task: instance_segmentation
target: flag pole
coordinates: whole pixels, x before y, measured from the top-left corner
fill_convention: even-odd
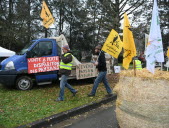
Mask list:
[[[136,69],[135,60],[133,60],[133,64],[134,72],[134,76],[136,76]]]
[[[162,62],[161,63],[161,72],[163,68]]]

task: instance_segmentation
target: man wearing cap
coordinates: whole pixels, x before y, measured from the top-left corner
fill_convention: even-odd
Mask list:
[[[65,54],[61,55],[60,66],[59,74],[60,73],[61,74],[60,89],[59,97],[55,100],[58,101],[63,101],[64,99],[64,90],[66,86],[73,94],[73,96],[75,96],[77,92],[78,91],[74,89],[71,85],[67,83],[67,79],[70,74],[71,74],[72,66],[72,61],[73,57],[71,53],[68,45],[66,45],[62,47],[63,53]]]
[[[98,86],[100,82],[103,82],[105,87],[108,94],[108,95],[105,96],[112,96],[112,91],[110,87],[106,77],[107,73],[106,62],[105,55],[103,51],[101,51],[102,46],[100,45],[99,45],[95,47],[95,52],[98,56],[98,59],[97,60],[94,64],[98,70],[99,72],[98,76],[97,77],[94,82],[94,84],[92,90],[88,95],[89,97],[94,96],[95,96],[96,91]]]

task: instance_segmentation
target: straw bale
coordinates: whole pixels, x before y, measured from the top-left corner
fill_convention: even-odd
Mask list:
[[[136,116],[131,115],[133,114],[129,114],[123,111],[117,107],[116,110],[116,115],[118,122],[120,126],[120,128],[169,128],[169,125],[167,124],[162,124],[159,122],[154,122],[147,120],[143,118],[139,118]]]
[[[157,70],[155,70],[155,74],[150,73],[147,69],[143,68],[142,70],[136,70],[136,77],[139,77],[147,79],[164,79],[169,80],[169,72],[165,71]],[[125,70],[121,71],[120,75],[123,76],[134,76],[134,70]]]
[[[169,128],[169,72],[160,71],[156,71],[154,75],[143,69],[143,71],[137,71],[137,75],[135,78],[133,75],[133,70],[123,71],[120,73],[120,77],[119,82],[115,87],[114,90],[117,94],[116,109],[116,113],[119,124],[121,128]]]

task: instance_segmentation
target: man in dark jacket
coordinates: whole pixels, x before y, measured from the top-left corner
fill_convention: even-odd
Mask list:
[[[96,62],[94,64],[98,70],[99,72],[99,73],[96,79],[95,80],[92,90],[90,94],[88,94],[89,98],[91,96],[95,96],[96,91],[99,84],[99,83],[103,81],[105,87],[108,94],[107,96],[112,96],[112,91],[110,87],[106,77],[107,73],[106,61],[104,52],[102,51],[101,50],[102,46],[100,45],[99,45],[95,47],[95,52],[98,56],[98,58]]]
[[[64,90],[66,86],[73,94],[74,97],[77,92],[78,91],[74,89],[71,85],[67,83],[67,79],[68,77],[71,73],[72,67],[72,63],[73,57],[71,53],[68,45],[66,45],[62,47],[63,53],[65,54],[61,55],[60,68],[59,72],[61,75],[60,87],[60,91],[58,99],[55,101],[63,101],[64,99]]]

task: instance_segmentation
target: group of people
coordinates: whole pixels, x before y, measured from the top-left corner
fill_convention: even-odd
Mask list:
[[[72,54],[68,45],[66,45],[62,47],[63,53],[60,58],[61,58],[60,63],[60,68],[59,73],[61,76],[60,86],[60,90],[58,98],[54,101],[60,102],[58,101],[64,101],[64,90],[66,86],[72,93],[74,97],[77,94],[78,90],[74,89],[67,81],[68,77],[71,73],[73,63],[72,63],[73,58]],[[94,62],[94,64],[98,70],[99,73],[96,79],[95,79],[93,87],[91,91],[88,95],[90,97],[91,97],[95,96],[97,88],[99,84],[99,83],[103,82],[105,87],[108,94],[108,95],[105,96],[112,96],[112,90],[109,84],[106,76],[107,74],[106,62],[105,55],[103,51],[101,51],[102,46],[100,45],[99,45],[95,47],[95,54],[99,55],[98,56],[98,58],[96,62]]]

